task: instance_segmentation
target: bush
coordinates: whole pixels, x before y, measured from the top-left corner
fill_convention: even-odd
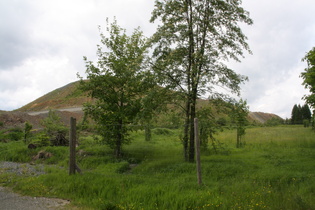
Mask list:
[[[39,133],[31,142],[31,143],[37,145],[35,146],[40,147],[49,146],[50,144],[50,140],[48,139],[50,139],[48,135],[44,133]]]
[[[22,139],[24,135],[22,130],[19,128],[10,128],[12,129],[7,129],[0,132],[0,141],[4,142],[11,141],[17,141]]]
[[[173,131],[169,130],[171,129],[163,128],[155,128],[157,129],[153,129],[153,133],[157,135],[169,135],[173,134]]]
[[[272,118],[266,121],[265,124],[267,126],[275,126],[283,124],[284,122],[282,119],[274,117],[272,117]]]
[[[304,119],[303,122],[304,127],[309,127],[310,125],[310,120],[308,119]]]

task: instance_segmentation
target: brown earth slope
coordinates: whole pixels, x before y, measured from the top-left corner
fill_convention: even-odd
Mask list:
[[[47,113],[38,113],[34,116],[34,112],[41,112],[46,111],[50,109],[57,110],[59,109],[58,113],[62,119],[65,124],[69,124],[69,117],[76,117],[79,121],[84,113],[81,111],[72,111],[68,109],[67,111],[62,111],[62,109],[69,108],[78,108],[82,107],[83,103],[93,101],[84,94],[84,93],[77,88],[79,83],[78,81],[64,86],[53,91],[20,108],[15,111],[11,112],[0,111],[0,120],[6,127],[19,126],[23,126],[26,121],[30,122],[33,126],[35,128],[41,127],[40,124],[41,119],[47,117]],[[249,121],[259,123],[264,123],[268,120],[272,118],[277,118],[281,119],[280,117],[274,114],[259,112],[250,112],[248,116]]]
[[[43,96],[16,110],[23,112],[40,111],[52,109],[60,109],[74,107],[82,107],[82,104],[86,102],[90,102],[92,100],[85,95],[82,91],[78,89],[79,81],[77,81],[64,86],[46,94]]]

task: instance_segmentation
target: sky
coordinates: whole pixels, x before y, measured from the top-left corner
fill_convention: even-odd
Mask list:
[[[112,19],[116,17],[118,24],[129,32],[140,26],[146,36],[150,36],[156,31],[156,25],[149,22],[154,5],[154,0],[21,0],[0,0],[0,110],[10,111],[19,108],[45,94],[69,83],[78,80],[77,73],[84,77],[85,67],[83,56],[85,56],[90,60],[97,60],[96,47],[100,42],[98,25],[105,30],[106,24],[106,18]],[[309,50],[315,47],[315,0],[243,0],[242,6],[249,12],[254,24],[250,26],[242,25],[243,32],[247,35],[249,44],[253,54],[246,54],[240,63],[231,62],[227,64],[238,73],[249,77],[249,81],[242,85],[242,98],[247,100],[250,111],[257,111],[277,114],[284,118],[290,118],[294,104],[304,104],[302,97],[307,93],[302,84],[302,80],[299,76],[306,66],[301,60]]]

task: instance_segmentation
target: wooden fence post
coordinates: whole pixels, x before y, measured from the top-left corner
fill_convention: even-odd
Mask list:
[[[195,141],[195,147],[196,159],[197,173],[198,185],[201,185],[202,183],[201,171],[200,154],[200,141],[198,131],[199,133],[198,128],[198,120],[196,117],[194,120],[194,125]]]
[[[69,175],[75,174],[76,168],[75,156],[76,138],[76,119],[72,117],[70,119],[70,125],[69,142],[70,153],[69,166]]]

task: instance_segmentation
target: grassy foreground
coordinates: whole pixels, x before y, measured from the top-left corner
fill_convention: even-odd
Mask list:
[[[84,173],[69,176],[67,168],[68,154],[68,148],[48,147],[44,149],[54,155],[51,159],[47,159],[45,163],[55,165],[46,165],[47,174],[36,176],[19,176],[0,172],[0,184],[11,187],[15,190],[22,193],[35,196],[57,197],[71,200],[72,203],[85,209],[315,209],[315,134],[311,129],[298,126],[284,126],[282,127],[272,127],[250,128],[246,130],[246,147],[238,149],[235,148],[236,134],[234,130],[226,130],[217,136],[221,145],[216,155],[209,143],[208,150],[203,150],[201,158],[203,185],[198,187],[197,182],[195,164],[184,162],[182,156],[182,146],[179,140],[179,131],[173,130],[157,130],[153,132],[153,140],[145,143],[143,132],[136,132],[132,135],[135,139],[132,144],[124,147],[125,155],[122,161],[114,161],[111,157],[111,152],[106,146],[98,144],[90,137],[82,138],[78,151],[78,164]],[[25,162],[30,161],[32,156],[40,150],[32,151],[26,149],[22,141],[0,144],[0,160]]]

